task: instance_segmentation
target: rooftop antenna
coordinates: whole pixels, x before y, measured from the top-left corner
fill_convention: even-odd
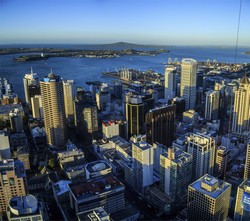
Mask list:
[[[33,74],[33,69],[31,65],[31,74]]]
[[[51,67],[51,74],[53,74],[53,71]]]

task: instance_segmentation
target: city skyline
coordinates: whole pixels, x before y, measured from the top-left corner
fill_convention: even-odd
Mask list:
[[[0,39],[0,44],[37,43],[60,43],[93,44],[111,43],[122,41],[140,44],[181,45],[223,45],[235,46],[240,6],[240,1],[220,1],[198,2],[193,0],[189,1],[164,1],[160,0],[154,1],[116,1],[112,0],[104,1],[70,1],[66,0],[58,1],[28,1],[30,0],[20,1],[15,0],[11,1],[0,1],[0,25],[2,32]],[[248,23],[250,16],[248,12],[250,5],[250,1],[242,0],[242,4],[239,31],[239,46],[250,46],[250,31],[248,27]]]

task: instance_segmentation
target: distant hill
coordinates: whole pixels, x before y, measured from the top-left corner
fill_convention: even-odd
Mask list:
[[[250,55],[250,50],[249,52],[245,52],[246,54]]]
[[[118,43],[105,44],[101,44],[85,45],[77,45],[77,47],[105,47],[109,48],[107,47],[125,48],[161,48],[172,47],[174,46],[160,45],[150,45],[138,44],[123,42],[116,42]]]

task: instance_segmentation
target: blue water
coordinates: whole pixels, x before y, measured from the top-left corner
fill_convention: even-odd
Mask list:
[[[219,62],[225,62],[234,63],[235,55],[235,48],[204,47],[178,46],[174,46],[165,49],[170,49],[170,53],[161,53],[157,56],[125,56],[117,58],[107,58],[103,59],[91,58],[75,58],[65,57],[49,58],[48,60],[44,60],[28,62],[14,62],[12,59],[25,54],[0,55],[0,77],[7,77],[13,85],[15,91],[20,97],[24,98],[23,81],[24,74],[30,73],[30,68],[32,67],[34,72],[39,74],[40,79],[50,73],[51,68],[53,69],[53,73],[67,79],[72,79],[76,81],[78,87],[83,87],[88,90],[90,88],[84,83],[87,81],[94,81],[98,80],[100,81],[109,82],[112,78],[102,75],[101,72],[117,70],[121,67],[132,68],[144,71],[151,69],[160,73],[164,74],[164,63],[168,62],[169,56],[173,59],[178,58],[179,62],[183,58],[193,58],[199,61],[205,61],[209,58],[211,62],[215,59]],[[0,45],[0,48],[23,47],[37,47],[76,48],[80,48],[80,47],[69,45]],[[241,63],[250,63],[250,55],[245,54],[246,51],[250,51],[250,48],[238,48],[237,58],[236,62]],[[142,50],[144,49],[137,48],[137,50]],[[152,50],[147,48],[146,50]]]

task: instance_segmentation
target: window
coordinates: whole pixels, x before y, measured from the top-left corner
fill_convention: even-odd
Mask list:
[[[9,182],[10,186],[14,186],[15,185],[15,181],[14,178],[9,178]]]

